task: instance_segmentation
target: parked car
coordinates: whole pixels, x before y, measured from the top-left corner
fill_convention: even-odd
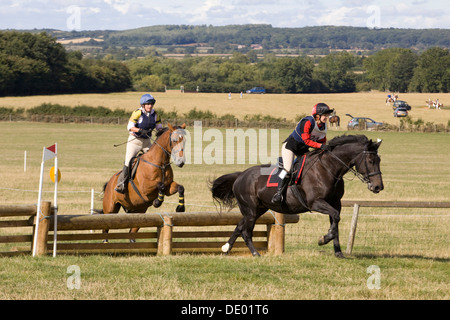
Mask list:
[[[402,107],[397,107],[394,111],[394,117],[404,117],[408,116],[408,112],[406,108]]]
[[[247,94],[262,94],[266,93],[266,91],[264,87],[254,87],[251,89],[246,91]]]
[[[394,102],[393,107],[394,110],[399,107],[404,108],[407,110],[411,110],[411,107],[406,101],[398,100]]]
[[[351,118],[347,125],[348,130],[358,130],[360,127],[360,123],[365,123],[366,129],[376,129],[384,125],[383,124],[382,122],[378,122],[370,118],[366,117],[354,117],[349,114],[345,114]]]

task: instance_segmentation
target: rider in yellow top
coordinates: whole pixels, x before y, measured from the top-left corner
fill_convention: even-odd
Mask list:
[[[160,130],[162,127],[161,120],[159,116],[153,108],[156,101],[154,97],[150,94],[146,94],[141,97],[140,101],[141,107],[133,112],[129,120],[127,127],[130,134],[128,140],[125,161],[123,169],[117,181],[116,191],[123,194],[126,191],[129,177],[129,164],[132,158],[140,151],[151,146],[151,134],[154,129]]]

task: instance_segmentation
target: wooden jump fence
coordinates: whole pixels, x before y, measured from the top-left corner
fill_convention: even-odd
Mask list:
[[[237,212],[220,213],[212,212],[192,212],[190,213],[181,213],[159,214],[155,213],[137,214],[79,215],[58,215],[57,222],[57,253],[123,253],[142,252],[155,253],[161,255],[169,255],[174,252],[221,252],[221,246],[225,244],[235,227],[243,216]],[[266,230],[253,232],[255,248],[277,255],[284,253],[285,229],[285,223],[297,223],[299,219],[298,215],[286,215],[268,212],[257,220],[257,225],[266,225]],[[36,206],[0,206],[0,217],[18,218],[22,220],[14,220],[0,221],[0,228],[23,227],[33,227],[33,233],[26,235],[10,235],[0,236],[0,243],[9,243],[30,242],[30,247],[18,249],[14,248],[7,252],[0,252],[0,255],[13,255],[30,253],[35,236],[34,229],[36,210]],[[53,212],[50,202],[44,202],[41,211],[44,218],[40,219],[37,241],[36,255],[45,255],[53,250],[53,235],[48,232],[53,231],[54,221]],[[120,232],[113,232],[121,229],[135,228],[157,227],[155,231],[144,230],[138,233]],[[239,240],[234,244],[233,251],[249,251],[244,242]],[[99,232],[95,233],[91,230],[102,230],[109,228],[112,232],[105,234]],[[208,227],[208,230],[194,230],[198,227]],[[222,228],[226,226],[228,230],[213,230]],[[184,227],[189,227],[188,230],[178,231]],[[103,239],[108,239],[108,243],[103,243]],[[138,240],[131,244],[130,239]]]
[[[154,213],[138,214],[80,215],[58,215],[57,224],[57,253],[121,253],[144,252],[155,253],[161,255],[169,255],[175,252],[206,252],[221,253],[221,245],[225,244],[238,222],[242,217],[240,213],[232,212],[219,214],[215,212],[193,212],[183,213],[158,214]],[[0,252],[0,256],[7,256],[23,254],[31,254],[35,233],[36,205],[9,205],[0,207],[0,231],[8,230],[0,233],[0,243],[10,245],[9,251]],[[280,254],[284,252],[285,236],[285,224],[299,222],[299,215],[286,215],[268,212],[257,220],[257,225],[266,225],[266,230],[262,231],[255,230],[253,235],[255,245],[258,250],[267,251],[273,254]],[[355,238],[360,207],[424,208],[450,208],[450,202],[415,202],[393,201],[352,201],[346,200],[341,202],[343,207],[354,207],[346,253],[351,254]],[[50,202],[43,202],[41,210],[42,214],[37,241],[36,255],[45,255],[53,250],[53,235],[48,233],[54,230],[53,209]],[[144,231],[132,234],[122,231],[133,227],[156,227],[155,231]],[[233,248],[233,252],[240,251],[248,252],[247,247],[243,241],[237,241]],[[114,231],[107,234],[91,232],[93,230],[110,229]],[[16,230],[33,230],[25,234],[17,234]],[[28,243],[27,247],[16,247],[20,243]],[[130,243],[129,239],[137,239],[136,243]],[[106,237],[110,243],[101,243]],[[206,230],[195,230],[200,227],[208,228]],[[214,230],[224,228],[228,230]]]

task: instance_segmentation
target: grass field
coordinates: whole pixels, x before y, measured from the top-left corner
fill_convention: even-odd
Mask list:
[[[187,254],[163,257],[141,255],[127,256],[66,256],[34,258],[28,257],[0,258],[0,299],[288,299],[449,299],[450,286],[449,249],[449,212],[442,209],[390,209],[362,208],[353,255],[344,260],[334,258],[332,246],[317,247],[317,239],[329,229],[328,217],[317,214],[303,214],[298,224],[287,228],[286,253],[281,256],[266,255],[259,259],[243,256],[191,255]],[[122,166],[125,147],[114,148],[113,144],[127,140],[124,126],[111,125],[19,123],[1,122],[0,127],[1,144],[0,165],[0,204],[36,204],[42,148],[58,141],[60,169],[62,173],[59,197],[59,209],[61,214],[89,213],[91,187],[99,192],[104,182]],[[346,175],[346,193],[343,199],[434,201],[449,201],[450,189],[450,165],[449,134],[437,134],[382,132],[361,132],[372,138],[383,138],[380,154],[385,190],[377,195],[370,193],[366,186],[350,175]],[[244,169],[250,164],[188,164],[183,169],[175,168],[175,179],[186,187],[187,211],[210,211],[215,209],[205,182],[222,174]],[[165,105],[165,99],[175,99],[188,110],[198,104],[197,109],[207,102],[198,100],[201,94],[157,94],[158,103]],[[226,96],[212,95],[211,101],[223,99],[222,113],[249,112],[240,108],[223,110],[227,103],[243,103],[247,100],[262,101],[273,96],[245,96],[241,102],[238,96],[229,101]],[[80,266],[81,273],[81,289],[69,290],[66,284],[68,277],[67,268],[72,265]],[[351,208],[343,208],[340,228],[342,245],[345,250],[351,217]],[[367,283],[371,275],[366,269],[375,264],[381,271],[380,289],[369,289]],[[53,187],[47,175],[52,163],[47,161],[44,199],[53,200]],[[170,212],[177,206],[177,198],[167,198],[162,210]],[[117,94],[128,99],[126,107],[132,109],[139,94]],[[310,109],[310,104],[322,97],[306,96],[305,113]],[[28,155],[27,172],[23,171],[23,158],[25,149]],[[279,140],[284,140],[290,130],[279,130]],[[304,96],[280,96],[275,100],[296,99]],[[328,138],[347,132],[331,130]],[[100,195],[96,195],[95,207],[101,207]],[[59,96],[57,103],[70,104]],[[104,101],[116,101],[108,94]],[[437,115],[439,111],[428,110],[431,114]],[[441,116],[447,114],[450,110],[442,110]],[[205,140],[203,148],[212,142]]]

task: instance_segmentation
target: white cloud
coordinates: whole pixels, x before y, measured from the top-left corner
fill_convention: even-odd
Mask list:
[[[316,24],[321,25],[337,25],[342,26],[357,25],[361,25],[366,18],[367,14],[359,8],[353,7],[354,8],[346,7],[341,7],[336,9],[326,11],[316,20]]]
[[[205,0],[203,5],[197,7],[193,6],[192,10],[189,15],[188,21],[192,23],[200,22],[201,23],[206,23],[212,19],[217,19],[218,21],[223,20],[227,20],[227,17],[235,10],[235,6],[228,1],[216,0]]]
[[[103,1],[114,8],[114,9],[123,14],[127,14],[132,4],[132,1],[120,0],[105,0]]]
[[[368,6],[379,7],[381,27],[412,28],[450,28],[450,11],[449,0],[400,0],[396,2],[391,0],[226,0],[202,0],[196,1],[174,0],[47,0],[0,0],[0,29],[15,28],[51,28],[64,29],[68,16],[66,12],[68,7],[73,5],[81,8],[81,28],[85,30],[108,29],[127,29],[160,24],[210,24],[215,25],[261,23],[271,24],[275,27],[297,27],[319,25],[334,25],[365,26],[372,13],[367,11]]]

